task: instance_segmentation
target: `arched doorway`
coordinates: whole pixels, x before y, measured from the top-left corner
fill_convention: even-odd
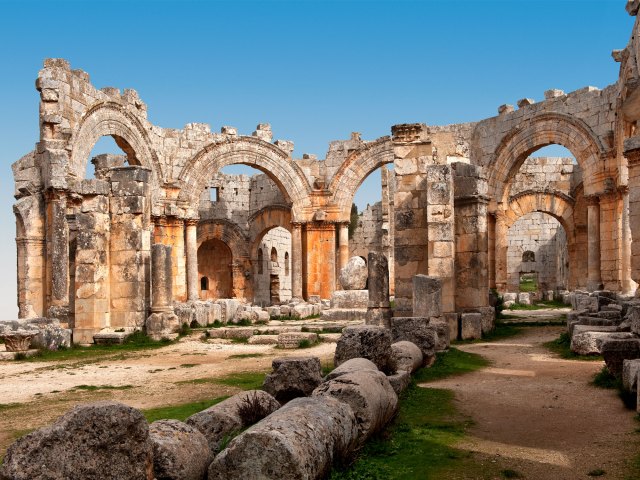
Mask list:
[[[225,243],[217,239],[209,239],[202,243],[198,249],[198,273],[200,280],[200,298],[204,300],[213,300],[221,298],[231,298],[233,290],[233,258],[231,250]]]

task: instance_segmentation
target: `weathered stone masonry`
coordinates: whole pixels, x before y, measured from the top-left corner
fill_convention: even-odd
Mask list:
[[[568,287],[631,292],[640,278],[639,218],[640,140],[636,125],[640,118],[639,27],[637,20],[628,46],[612,54],[620,64],[620,80],[603,90],[589,87],[570,93],[549,89],[540,103],[524,97],[517,106],[502,105],[494,117],[474,123],[438,127],[421,124],[395,125],[389,136],[366,142],[356,132],[347,140],[331,142],[324,161],[309,155],[292,159],[293,142],[275,140],[269,124],[260,124],[251,135],[241,135],[231,126],[214,133],[204,124],[188,124],[181,130],[159,128],[147,120],[147,107],[134,90],[96,89],[84,72],[59,59],[47,59],[35,83],[40,95],[40,137],[34,150],[14,163],[18,260],[18,301],[21,318],[46,317],[59,319],[74,328],[74,340],[85,341],[102,328],[137,328],[149,313],[151,280],[149,254],[152,243],[171,245],[173,301],[183,302],[222,294],[250,301],[266,295],[255,288],[259,245],[266,231],[280,226],[290,234],[290,297],[329,297],[338,287],[336,277],[349,258],[348,226],[354,193],[366,177],[376,169],[392,163],[395,189],[383,191],[381,232],[386,232],[380,247],[390,261],[398,316],[412,313],[411,277],[421,273],[442,279],[443,314],[486,308],[488,288],[508,289],[508,230],[521,217],[537,211],[553,216],[565,230],[569,262]],[[220,168],[239,163],[255,167],[266,175],[263,179],[242,180],[243,209],[230,209],[227,188],[219,197],[229,205],[211,205],[210,189],[222,187]],[[575,171],[555,177],[543,164],[524,164],[535,150],[553,143],[565,146],[576,157]],[[90,152],[101,136],[112,136],[126,154],[126,161],[96,159],[96,180],[84,179]],[[227,283],[211,294],[203,294],[203,268],[220,269],[227,265]],[[523,189],[522,177],[539,173],[552,175]],[[627,11],[636,16],[639,1],[629,1]],[[200,250],[226,252],[201,258]],[[278,248],[278,265],[286,263]]]

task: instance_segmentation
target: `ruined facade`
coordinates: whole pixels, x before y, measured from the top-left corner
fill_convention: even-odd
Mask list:
[[[310,155],[292,159],[293,142],[273,139],[269,124],[260,124],[250,136],[225,126],[216,134],[205,124],[188,124],[180,130],[162,128],[147,121],[147,107],[135,91],[93,87],[87,74],[60,59],[47,59],[35,83],[40,96],[40,137],[34,149],[14,164],[18,260],[18,303],[21,318],[43,316],[61,319],[73,328],[75,341],[90,341],[92,333],[104,328],[133,328],[142,326],[150,308],[150,248],[155,243],[171,245],[174,302],[228,295],[249,301],[267,297],[255,287],[259,252],[272,268],[284,269],[284,251],[272,262],[270,246],[265,251],[263,235],[277,226],[286,230],[290,237],[289,268],[291,298],[329,297],[337,288],[336,275],[350,256],[348,229],[352,201],[357,188],[374,169],[393,163],[396,188],[383,195],[381,228],[389,241],[382,243],[393,266],[396,316],[411,313],[411,278],[418,273],[439,277],[443,283],[443,312],[459,312],[486,306],[489,287],[505,291],[509,288],[508,231],[523,216],[539,211],[556,218],[566,235],[568,261],[567,288],[606,289],[630,293],[640,278],[640,139],[636,127],[640,114],[640,28],[637,21],[628,47],[612,52],[621,69],[618,82],[600,91],[590,86],[571,93],[548,89],[540,103],[524,97],[516,107],[501,105],[497,116],[474,123],[436,127],[418,123],[392,126],[389,136],[366,142],[356,132],[347,140],[331,142],[324,161]],[[533,174],[522,167],[533,152],[552,143],[562,145],[575,155],[574,171],[525,187],[517,178]],[[265,178],[238,180],[238,199],[228,197],[230,187],[218,172],[230,164],[246,164],[264,172]],[[127,155],[97,158],[95,179],[84,178],[92,146],[103,136],[111,136]],[[209,274],[225,271],[226,278],[213,285]],[[234,201],[243,204],[242,218],[232,214]],[[627,4],[630,15],[637,15],[639,0]]]

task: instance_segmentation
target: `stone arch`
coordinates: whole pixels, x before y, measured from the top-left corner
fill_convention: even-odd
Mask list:
[[[395,159],[391,137],[383,137],[375,141],[368,143],[358,150],[349,155],[334,174],[329,184],[329,189],[332,193],[332,201],[340,210],[340,221],[349,221],[351,207],[355,193],[364,180],[376,169],[386,164],[393,163]]]
[[[292,205],[292,215],[296,218],[302,218],[304,207],[311,207],[309,196],[311,188],[301,169],[291,160],[286,152],[271,144],[254,137],[227,137],[225,140],[207,145],[185,164],[178,178],[182,184],[182,189],[177,200],[185,202],[191,208],[197,211],[201,194],[214,171],[218,171],[227,165],[242,164],[256,168],[269,176],[278,186],[288,202]]]
[[[291,232],[291,209],[287,206],[272,205],[263,208],[251,215],[248,220],[249,226],[249,237],[251,246],[250,251],[252,258],[257,254],[256,250],[262,237],[270,230],[276,227],[282,227]]]
[[[507,233],[517,220],[530,213],[541,212],[549,215],[557,220],[563,228],[566,235],[570,269],[569,270],[569,283],[575,286],[578,273],[580,269],[580,253],[576,245],[576,233],[574,199],[560,192],[547,192],[523,191],[510,199],[505,216],[505,224]]]
[[[142,165],[152,170],[153,184],[157,187],[163,177],[162,169],[157,156],[153,149],[145,128],[137,117],[128,112],[126,108],[114,102],[105,102],[93,106],[84,115],[73,135],[71,142],[71,155],[67,173],[80,179],[84,178],[90,153],[96,143],[101,137],[108,136],[113,137],[117,144],[127,155],[129,164],[134,165]]]
[[[247,238],[237,225],[231,222],[224,220],[207,220],[199,223],[197,230],[197,244],[199,250],[203,243],[209,240],[218,240],[224,244],[230,249],[231,253],[232,297],[244,299],[252,298],[252,287],[250,282],[251,274],[251,263],[247,248],[248,242]]]
[[[594,194],[606,175],[604,164],[601,160],[605,155],[605,149],[599,139],[583,121],[568,115],[557,113],[544,113],[522,122],[505,135],[496,149],[494,159],[488,167],[489,175],[488,183],[489,187],[489,197],[498,202],[507,203],[511,182],[519,170],[523,162],[534,152],[542,147],[554,144],[562,145],[573,153],[583,172],[585,183],[585,193],[589,195]]]

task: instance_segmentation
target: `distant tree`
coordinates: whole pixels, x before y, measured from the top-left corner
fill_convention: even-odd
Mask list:
[[[352,203],[352,205],[350,215],[350,222],[348,231],[348,235],[349,239],[351,239],[357,227],[359,218],[358,211],[358,209],[355,203]]]

